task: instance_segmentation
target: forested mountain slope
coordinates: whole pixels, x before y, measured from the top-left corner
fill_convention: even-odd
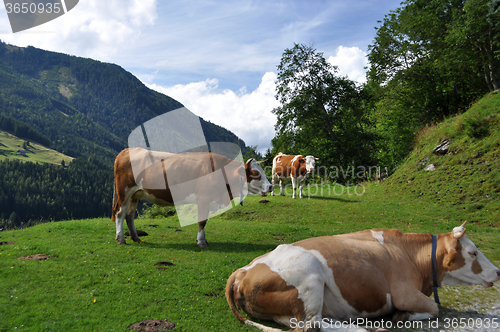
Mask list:
[[[25,225],[44,219],[58,220],[72,218],[84,218],[107,216],[111,213],[114,157],[127,145],[128,134],[145,122],[167,112],[183,106],[176,100],[148,88],[133,75],[117,65],[43,50],[32,47],[21,48],[0,42],[0,129],[26,140],[39,143],[76,159],[66,166],[23,163],[19,161],[9,160],[0,162],[0,228]],[[238,144],[244,153],[251,150],[233,133],[219,126],[201,119],[201,123],[207,142],[232,142]]]

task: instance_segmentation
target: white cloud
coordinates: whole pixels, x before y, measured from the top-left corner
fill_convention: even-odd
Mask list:
[[[367,54],[357,47],[349,47],[339,46],[336,50],[336,56],[331,56],[326,60],[333,65],[338,66],[339,70],[339,74],[342,76],[348,76],[348,78],[354,81],[361,83],[366,83],[366,70],[363,68],[368,66]]]
[[[157,0],[86,0],[80,2],[70,11],[64,15],[54,20],[28,30],[14,34],[10,33],[1,35],[1,39],[5,42],[19,46],[32,46],[52,51],[62,52],[112,62],[114,57],[134,48],[134,43],[140,38],[141,32],[146,26],[153,25],[157,16]],[[3,11],[2,15],[8,21],[7,15]]]
[[[276,74],[272,72],[268,72],[263,75],[260,85],[253,92],[247,93],[245,86],[236,92],[227,89],[217,93],[218,81],[215,77],[204,81],[169,87],[164,87],[153,84],[147,86],[152,89],[165,94],[177,100],[194,113],[203,118],[232,131],[248,145],[258,145],[258,150],[263,152],[270,147],[270,142],[274,135],[274,126],[277,118],[270,111],[279,105],[278,101],[274,98]]]

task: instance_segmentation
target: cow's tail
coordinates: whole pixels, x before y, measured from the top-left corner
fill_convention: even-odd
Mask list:
[[[241,322],[247,325],[253,326],[264,332],[282,332],[284,330],[267,327],[261,324],[257,323],[245,318],[242,314],[238,309],[235,303],[234,298],[234,287],[236,276],[239,271],[235,271],[229,278],[227,282],[226,289],[226,299],[231,309],[236,318]]]
[[[115,222],[115,217],[117,209],[117,197],[116,182],[114,182],[113,191],[113,195],[112,212],[112,217],[111,215],[112,222]]]
[[[229,278],[227,282],[226,289],[226,299],[233,313],[238,320],[243,323],[246,323],[247,319],[243,316],[236,306],[235,302],[234,301],[234,285],[237,273],[237,271],[235,271]]]

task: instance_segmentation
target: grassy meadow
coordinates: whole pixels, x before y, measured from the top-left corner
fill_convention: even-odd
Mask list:
[[[164,213],[150,213],[136,220],[137,228],[148,233],[140,244],[116,245],[115,226],[109,218],[65,221],[42,224],[25,229],[0,232],[0,331],[126,331],[131,324],[148,319],[165,319],[176,324],[174,331],[257,331],[241,324],[231,313],[224,296],[226,281],[233,271],[247,264],[254,258],[272,250],[278,245],[312,237],[345,233],[372,228],[393,228],[408,232],[440,234],[448,232],[468,220],[467,235],[496,266],[500,266],[500,94],[491,93],[479,101],[466,112],[422,131],[414,149],[406,161],[382,184],[364,182],[361,186],[349,187],[332,184],[305,186],[305,198],[293,200],[289,189],[287,197],[268,197],[248,196],[244,203],[209,221],[205,230],[210,247],[201,249],[196,246],[197,225],[180,227],[177,216]],[[478,331],[478,323],[494,320],[500,324],[500,285],[491,288],[473,287],[445,287],[441,289],[440,327],[431,331]],[[444,327],[445,319],[463,319],[475,323],[466,328]],[[437,155],[431,151],[444,140],[451,140],[447,154]],[[18,258],[37,254],[55,255],[44,261],[24,260]],[[435,165],[435,171],[424,171],[429,164]]]
[[[9,133],[0,130],[0,161],[8,159],[9,160],[18,160],[31,162],[50,163],[60,165],[63,160],[67,166],[73,159],[73,158],[39,144],[31,141],[29,146],[27,146],[25,150],[22,145],[26,140],[17,137]],[[26,151],[26,156],[19,155],[17,151],[23,149]]]
[[[243,207],[239,206],[209,221],[206,230],[209,247],[204,249],[196,247],[197,224],[181,228],[176,215],[165,218],[135,220],[137,228],[148,233],[140,244],[133,243],[129,238],[126,246],[117,245],[114,239],[115,225],[108,219],[75,220],[42,224],[27,229],[0,232],[0,242],[15,242],[0,246],[0,322],[0,331],[126,331],[129,325],[149,318],[166,319],[176,324],[174,331],[254,331],[238,322],[229,309],[224,296],[225,281],[233,271],[282,243],[291,243],[308,237],[345,233],[374,227],[399,229],[403,231],[439,233],[447,232],[470,217],[467,210],[452,220],[448,218],[450,211],[429,200],[414,200],[403,195],[388,195],[383,185],[365,183],[364,187],[312,186],[305,190],[306,198],[293,200],[290,196],[267,197],[268,203],[260,203],[262,197],[250,196],[245,199]],[[441,316],[482,318],[492,312],[499,314],[499,285],[489,289],[478,287],[463,287],[445,288],[440,291],[442,305]],[[478,223],[467,227],[468,235],[491,261],[500,266],[500,232],[497,226],[492,227]],[[36,254],[58,255],[44,261],[24,260],[18,258]],[[172,266],[154,265],[159,262],[170,262]],[[354,195],[354,189],[364,195]]]

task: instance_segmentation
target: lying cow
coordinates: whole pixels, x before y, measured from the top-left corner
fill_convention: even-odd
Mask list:
[[[299,197],[303,199],[303,193],[302,191],[307,174],[313,171],[315,167],[315,162],[319,159],[312,156],[292,155],[287,155],[280,152],[280,153],[273,158],[272,175],[272,185],[274,186],[275,178],[279,179],[280,189],[280,194],[284,197],[283,187],[282,185],[283,179],[291,178],[293,191],[292,198],[296,198],[296,193],[297,181],[299,184]],[[274,197],[274,191],[270,194]]]
[[[233,313],[243,323],[254,326],[264,331],[279,331],[251,321],[239,313],[238,307],[252,317],[264,320],[273,320],[297,331],[304,331],[298,327],[309,327],[308,331],[324,331],[321,324],[332,319],[339,322],[360,318],[370,318],[393,313],[393,321],[424,320],[438,317],[438,305],[429,296],[433,291],[433,274],[436,278],[438,285],[482,285],[489,288],[500,279],[500,271],[482,254],[465,234],[465,223],[449,233],[435,236],[428,234],[406,234],[396,230],[375,229],[340,235],[311,238],[294,243],[280,245],[273,251],[255,259],[248,265],[235,271],[227,280],[226,297]],[[434,271],[432,257],[434,240],[436,262]]]
[[[151,151],[140,148],[124,149],[116,158],[114,167],[115,187],[113,198],[112,221],[116,223],[116,239],[119,244],[125,244],[123,229],[123,222],[125,218],[132,239],[136,242],[141,242],[134,225],[134,217],[137,205],[141,198],[161,206],[168,206],[197,203],[198,209],[198,218],[199,230],[196,243],[201,247],[207,247],[204,229],[212,206],[227,205],[234,198],[242,195],[241,189],[234,189],[242,186],[242,181],[246,181],[247,194],[258,194],[265,196],[273,189],[258,162],[252,158],[243,164],[234,161],[215,153],[187,153],[175,154],[163,152]],[[221,174],[221,178],[209,177],[217,171]],[[181,187],[186,183],[194,183],[191,187]],[[143,171],[138,174],[134,174],[134,168]],[[229,198],[224,201],[222,193]],[[175,191],[171,188],[181,188]]]

